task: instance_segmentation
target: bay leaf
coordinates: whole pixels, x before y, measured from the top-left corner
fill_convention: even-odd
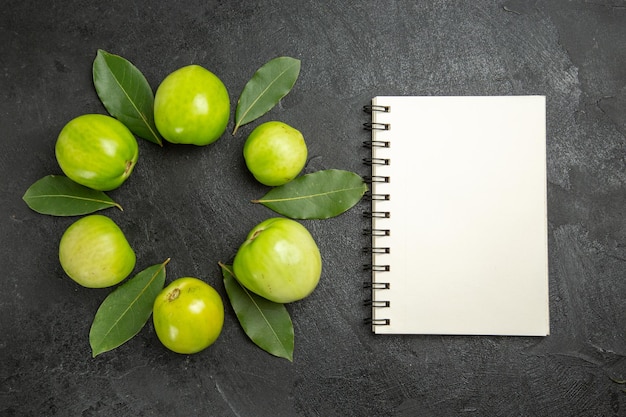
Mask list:
[[[116,348],[128,341],[142,329],[150,316],[152,312],[154,301],[164,286],[166,273],[165,268],[169,260],[169,258],[161,264],[156,264],[142,271],[118,287],[106,297],[97,311],[91,326],[89,337],[93,357]]]
[[[86,214],[112,207],[116,207],[122,211],[122,207],[103,192],[86,187],[75,182],[66,176],[56,175],[48,175],[35,182],[28,188],[22,198],[30,208],[38,213],[57,216],[73,216]]]
[[[235,114],[235,126],[232,134],[235,135],[239,127],[252,121],[265,114],[279,102],[293,87],[299,75],[301,63],[299,59],[284,56],[272,59],[258,69],[244,87],[237,103]]]
[[[134,134],[151,142],[162,145],[162,139],[156,127],[154,120],[154,94],[148,82],[139,69],[123,57],[109,53],[103,50],[99,49],[93,64],[93,80],[96,91],[106,110],[114,117],[121,121]]]
[[[294,339],[294,329],[289,313],[284,305],[268,300],[249,291],[236,280],[231,266],[220,263],[225,287],[231,305],[246,335],[259,347],[272,355],[293,361]]]
[[[343,170],[330,169],[319,171],[301,176],[283,185],[273,188],[261,198],[252,202],[259,203],[284,216],[295,219],[325,219],[337,216],[343,213],[358,203],[368,189],[363,179],[356,173]]]

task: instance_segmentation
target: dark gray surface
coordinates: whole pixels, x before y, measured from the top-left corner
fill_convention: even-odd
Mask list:
[[[0,416],[9,416],[509,416],[626,416],[626,391],[610,378],[626,378],[626,220],[626,5],[623,1],[473,2],[347,1],[343,2],[287,1],[88,2],[88,1],[4,1],[0,18],[1,217],[0,374]],[[361,270],[365,203],[336,219],[305,223],[319,243],[325,263],[321,284],[312,296],[289,307],[296,333],[294,363],[274,358],[248,342],[229,307],[222,336],[210,349],[190,357],[167,352],[157,340],[150,323],[128,344],[92,360],[87,336],[94,313],[109,291],[83,289],[64,276],[56,258],[60,234],[75,219],[41,216],[27,209],[20,196],[39,177],[60,171],[54,157],[54,141],[68,120],[85,112],[105,113],[91,83],[91,65],[98,47],[123,56],[138,65],[154,88],[170,71],[195,62],[220,75],[231,93],[232,106],[254,69],[275,56],[288,55],[302,59],[302,71],[294,90],[264,120],[279,119],[301,130],[307,140],[311,156],[306,172],[333,167],[368,173],[361,164],[364,116],[360,109],[373,95],[543,94],[547,95],[551,333],[547,338],[410,336],[374,336],[362,323],[365,273]],[[254,123],[208,147],[156,146],[140,140],[140,160],[129,182],[111,194],[126,210],[104,212],[119,223],[137,252],[139,269],[171,257],[167,280],[190,274],[207,280],[225,296],[217,261],[229,262],[250,228],[273,213],[248,201],[266,192],[246,171],[241,154],[242,144]]]

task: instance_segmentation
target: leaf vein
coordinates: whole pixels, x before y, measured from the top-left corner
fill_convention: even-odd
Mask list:
[[[75,196],[64,194],[39,194],[41,195],[28,196],[27,198],[33,199],[46,198],[66,198],[80,200],[90,201],[97,202],[109,205],[116,205],[116,203],[110,201],[98,199],[90,198]]]
[[[335,194],[343,192],[352,191],[362,189],[362,185],[358,187],[354,187],[335,190],[330,191],[299,196],[282,198],[268,199],[262,199],[256,200],[256,202],[263,203],[283,202],[288,201],[294,201],[312,198],[316,198],[329,195]]]

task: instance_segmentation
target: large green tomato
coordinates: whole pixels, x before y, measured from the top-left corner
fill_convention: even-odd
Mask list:
[[[247,167],[256,179],[264,185],[273,186],[283,185],[296,177],[302,170],[306,162],[308,153],[306,144],[302,134],[296,129],[284,123],[277,121],[270,121],[257,126],[249,135],[244,145],[243,154]]]
[[[138,145],[134,136],[124,124],[110,116],[99,114],[86,114],[77,117],[68,122],[60,132],[55,147],[56,158],[63,172],[71,179],[78,183],[97,190],[106,191],[119,187],[130,175],[138,159]]]
[[[216,341],[222,330],[224,319],[224,308],[222,300],[218,292],[208,284],[194,277],[183,277],[174,281],[162,290],[156,298],[153,307],[153,318],[156,334],[165,347],[177,353],[186,354],[196,353],[208,347]]]
[[[155,124],[162,136],[169,142],[180,144],[207,145],[215,141],[225,132],[230,116],[230,101],[228,92],[222,81],[213,73],[198,65],[190,65],[181,68],[171,73],[161,82],[155,94],[154,109]]]
[[[236,278],[242,285],[251,291],[265,298],[278,303],[287,303],[299,300],[313,292],[320,279],[322,264],[320,253],[317,245],[313,238],[306,228],[296,221],[285,218],[270,218],[260,223],[250,231],[245,242],[240,246],[233,263],[233,267]]]
[[[135,266],[136,256],[120,228],[108,217],[100,215],[89,215],[78,220],[68,227],[62,236],[59,246],[59,259],[62,267],[68,276],[81,285],[90,288],[102,288],[112,286],[122,281],[132,272]]]

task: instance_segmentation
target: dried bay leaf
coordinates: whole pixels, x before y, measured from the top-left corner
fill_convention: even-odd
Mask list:
[[[231,266],[220,263],[225,287],[231,305],[246,335],[258,346],[272,355],[293,361],[294,339],[294,329],[289,313],[284,305],[270,301],[251,292],[239,284],[235,277]]]
[[[49,175],[42,178],[31,185],[24,194],[23,199],[30,208],[38,213],[57,216],[74,216],[92,213],[96,211],[112,207],[116,207],[122,211],[122,207],[103,192],[86,187],[75,182],[65,176],[55,175]]]
[[[166,272],[165,268],[170,259],[168,259],[161,264],[154,265],[142,271],[118,287],[106,297],[100,306],[94,318],[90,331],[89,338],[93,357],[116,348],[128,341],[142,329],[152,312],[154,301],[159,293],[164,287]]]
[[[275,187],[261,198],[252,202],[259,203],[282,215],[295,219],[327,219],[343,213],[358,203],[368,189],[367,185],[359,175],[349,171],[333,169],[328,169],[301,176],[281,186]]]
[[[162,139],[156,127],[154,120],[154,94],[148,82],[142,73],[133,64],[122,57],[99,49],[93,64],[93,80],[97,94],[108,112],[123,123],[134,134],[151,142],[162,145]]]
[[[252,121],[265,114],[279,102],[293,87],[299,75],[301,63],[298,59],[283,56],[275,58],[269,61],[257,70],[252,77],[244,87],[237,103],[235,114],[235,126],[232,134],[235,135],[239,127]]]

